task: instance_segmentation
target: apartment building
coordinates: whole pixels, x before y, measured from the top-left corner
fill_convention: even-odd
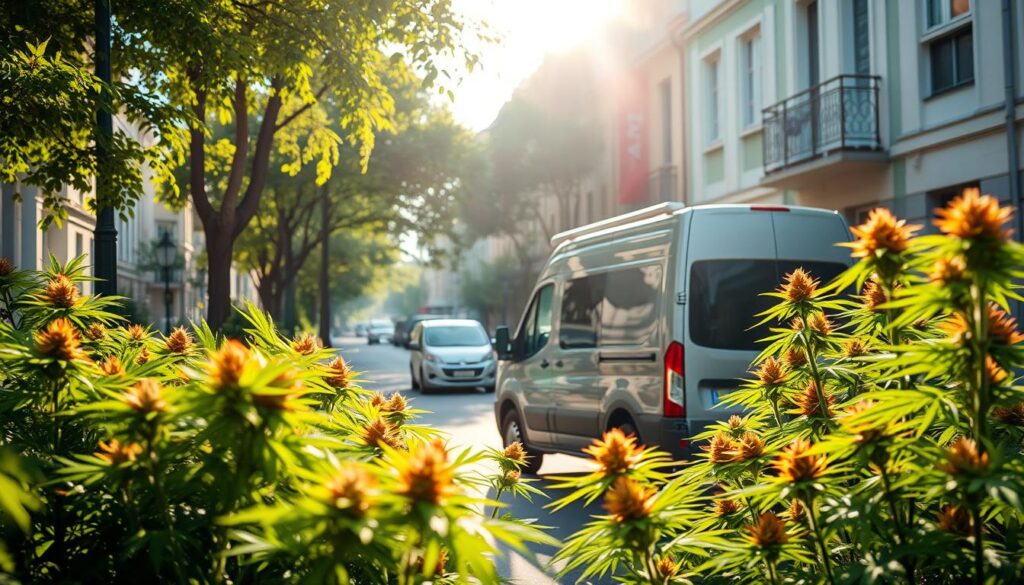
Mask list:
[[[927,223],[934,210],[967,186],[980,186],[983,191],[1019,206],[1019,176],[1024,64],[1024,8],[1019,1],[946,0],[690,0],[687,22],[674,33],[686,47],[688,187],[692,203],[775,202],[839,209],[856,223],[874,206],[885,205],[917,223]]]

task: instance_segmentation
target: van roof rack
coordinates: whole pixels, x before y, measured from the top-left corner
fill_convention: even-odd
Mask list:
[[[665,202],[624,214],[554,234],[550,241],[553,248],[566,241],[597,232],[660,216],[670,215],[685,208],[684,204],[677,202]]]

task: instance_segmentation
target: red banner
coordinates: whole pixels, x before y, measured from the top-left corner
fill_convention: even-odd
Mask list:
[[[649,172],[648,161],[648,118],[647,114],[648,96],[648,87],[646,74],[635,72],[623,77],[624,82],[619,90],[619,170],[619,188],[618,199],[619,203],[632,205],[646,203],[648,199],[647,186]]]

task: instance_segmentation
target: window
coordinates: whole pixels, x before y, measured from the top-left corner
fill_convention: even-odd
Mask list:
[[[83,235],[80,233],[75,233],[75,256],[78,257],[82,256],[84,252],[84,244]]]
[[[868,4],[868,0],[853,0],[852,7],[852,24],[853,56],[854,72],[859,75],[870,75],[870,30]]]
[[[669,165],[672,161],[672,116],[671,87],[671,78],[662,81],[659,85],[661,100],[662,144],[662,160],[664,164]]]
[[[712,348],[753,351],[763,349],[763,344],[758,341],[770,335],[769,324],[753,327],[759,321],[755,315],[774,306],[775,300],[762,294],[776,289],[785,274],[802,265],[814,278],[826,283],[847,268],[841,264],[825,262],[727,259],[693,262],[690,275],[689,308],[689,334],[695,344]]]
[[[523,351],[523,359],[535,354],[546,345],[550,336],[552,320],[553,285],[547,284],[537,292],[519,332],[518,341]]]
[[[971,4],[970,0],[926,0],[927,24],[927,29],[931,30],[945,25],[969,14],[971,9]]]
[[[931,66],[931,86],[932,94],[936,94],[974,82],[973,41],[972,26],[966,26],[950,34],[930,42],[929,47]]]
[[[706,108],[706,119],[707,123],[706,132],[706,143],[709,145],[716,143],[720,138],[719,91],[719,73],[720,59],[718,53],[713,56],[708,58],[705,62],[706,94],[707,107]]]
[[[489,345],[489,340],[483,329],[478,326],[437,326],[423,329],[423,336],[426,345],[434,347],[476,347]]]
[[[651,341],[657,327],[657,301],[662,287],[663,267],[659,264],[626,268],[574,279],[567,282],[563,295],[559,340],[560,346],[565,349],[591,348],[601,346],[644,345]]]
[[[560,346],[565,349],[593,348],[597,345],[599,317],[599,309],[604,287],[602,274],[573,279],[567,282],[563,294],[559,339]]]
[[[740,40],[741,78],[741,91],[742,123],[744,128],[752,127],[759,123],[759,111],[761,107],[761,63],[760,53],[761,39],[759,30],[754,30]]]

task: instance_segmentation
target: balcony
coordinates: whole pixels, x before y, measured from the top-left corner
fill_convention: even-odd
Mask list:
[[[879,135],[879,76],[841,75],[792,96],[763,110],[763,163],[765,175],[762,184],[786,188],[798,188],[808,180],[821,180],[823,172],[844,174],[867,165],[871,166],[886,160]]]
[[[672,165],[666,165],[655,169],[649,174],[647,184],[647,198],[648,204],[653,204],[663,202],[677,201],[677,176],[676,167]]]

